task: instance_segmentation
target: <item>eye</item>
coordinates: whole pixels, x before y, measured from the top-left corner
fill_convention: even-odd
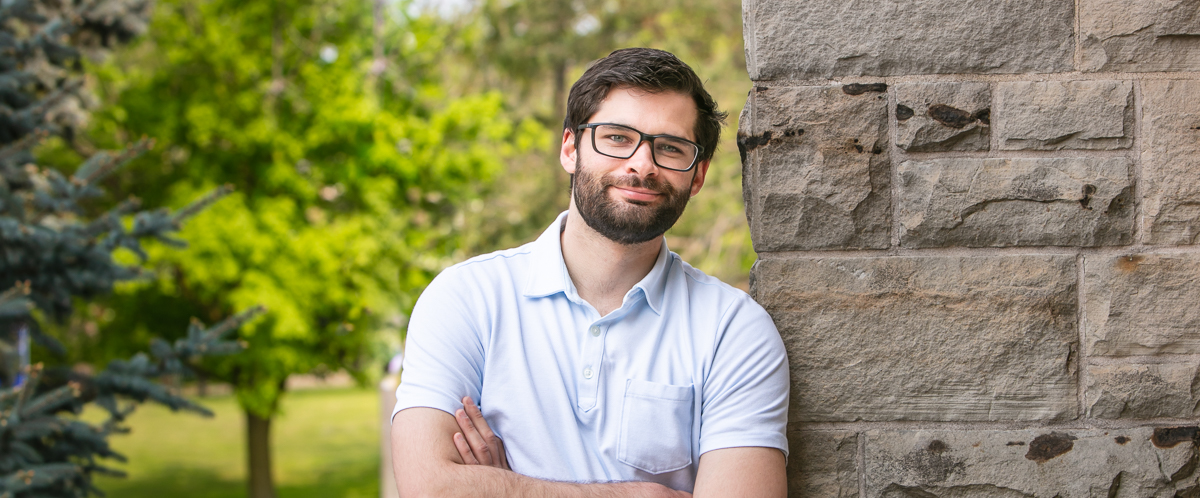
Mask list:
[[[695,147],[688,142],[672,137],[660,137],[655,142],[655,153],[663,157],[680,158],[684,158],[695,154]]]
[[[673,144],[669,143],[662,143],[658,145],[657,149],[661,152],[672,154],[677,154],[682,153],[682,150]]]

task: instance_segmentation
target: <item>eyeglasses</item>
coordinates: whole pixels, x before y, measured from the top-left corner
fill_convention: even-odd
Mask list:
[[[689,171],[695,164],[703,149],[699,144],[682,138],[670,135],[649,135],[627,126],[610,123],[591,123],[580,125],[577,129],[581,131],[588,128],[592,129],[591,140],[594,150],[598,153],[612,158],[625,159],[631,158],[643,142],[649,142],[653,160],[657,166],[674,171]]]

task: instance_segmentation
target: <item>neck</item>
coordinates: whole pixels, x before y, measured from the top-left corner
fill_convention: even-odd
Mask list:
[[[569,274],[580,297],[590,304],[603,316],[620,307],[626,293],[652,270],[661,249],[662,237],[657,237],[647,242],[631,245],[625,245],[612,241],[589,227],[579,214],[572,200],[565,228],[560,236],[563,258]]]

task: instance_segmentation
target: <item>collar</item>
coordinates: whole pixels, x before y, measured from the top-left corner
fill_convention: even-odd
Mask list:
[[[569,294],[574,292],[574,287],[571,281],[562,256],[560,236],[565,223],[568,211],[563,211],[554,221],[532,244],[531,253],[531,260],[533,264],[523,294],[527,297],[543,297],[570,290]]]
[[[555,220],[533,243],[530,254],[534,265],[525,286],[523,295],[527,297],[544,297],[563,292],[573,302],[582,303],[567,270],[562,254],[561,241],[561,232],[569,211],[564,211]],[[633,293],[639,290],[645,296],[647,303],[656,314],[662,316],[662,304],[666,290],[671,264],[676,256],[670,252],[664,239],[661,244],[659,254],[651,271],[626,294],[625,301],[628,302]]]

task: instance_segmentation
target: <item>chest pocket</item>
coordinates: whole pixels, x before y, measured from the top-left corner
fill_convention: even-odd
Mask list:
[[[621,416],[621,429],[617,455],[620,462],[653,474],[657,474],[679,470],[692,464],[693,387],[663,384],[632,379],[628,379],[626,387]]]

